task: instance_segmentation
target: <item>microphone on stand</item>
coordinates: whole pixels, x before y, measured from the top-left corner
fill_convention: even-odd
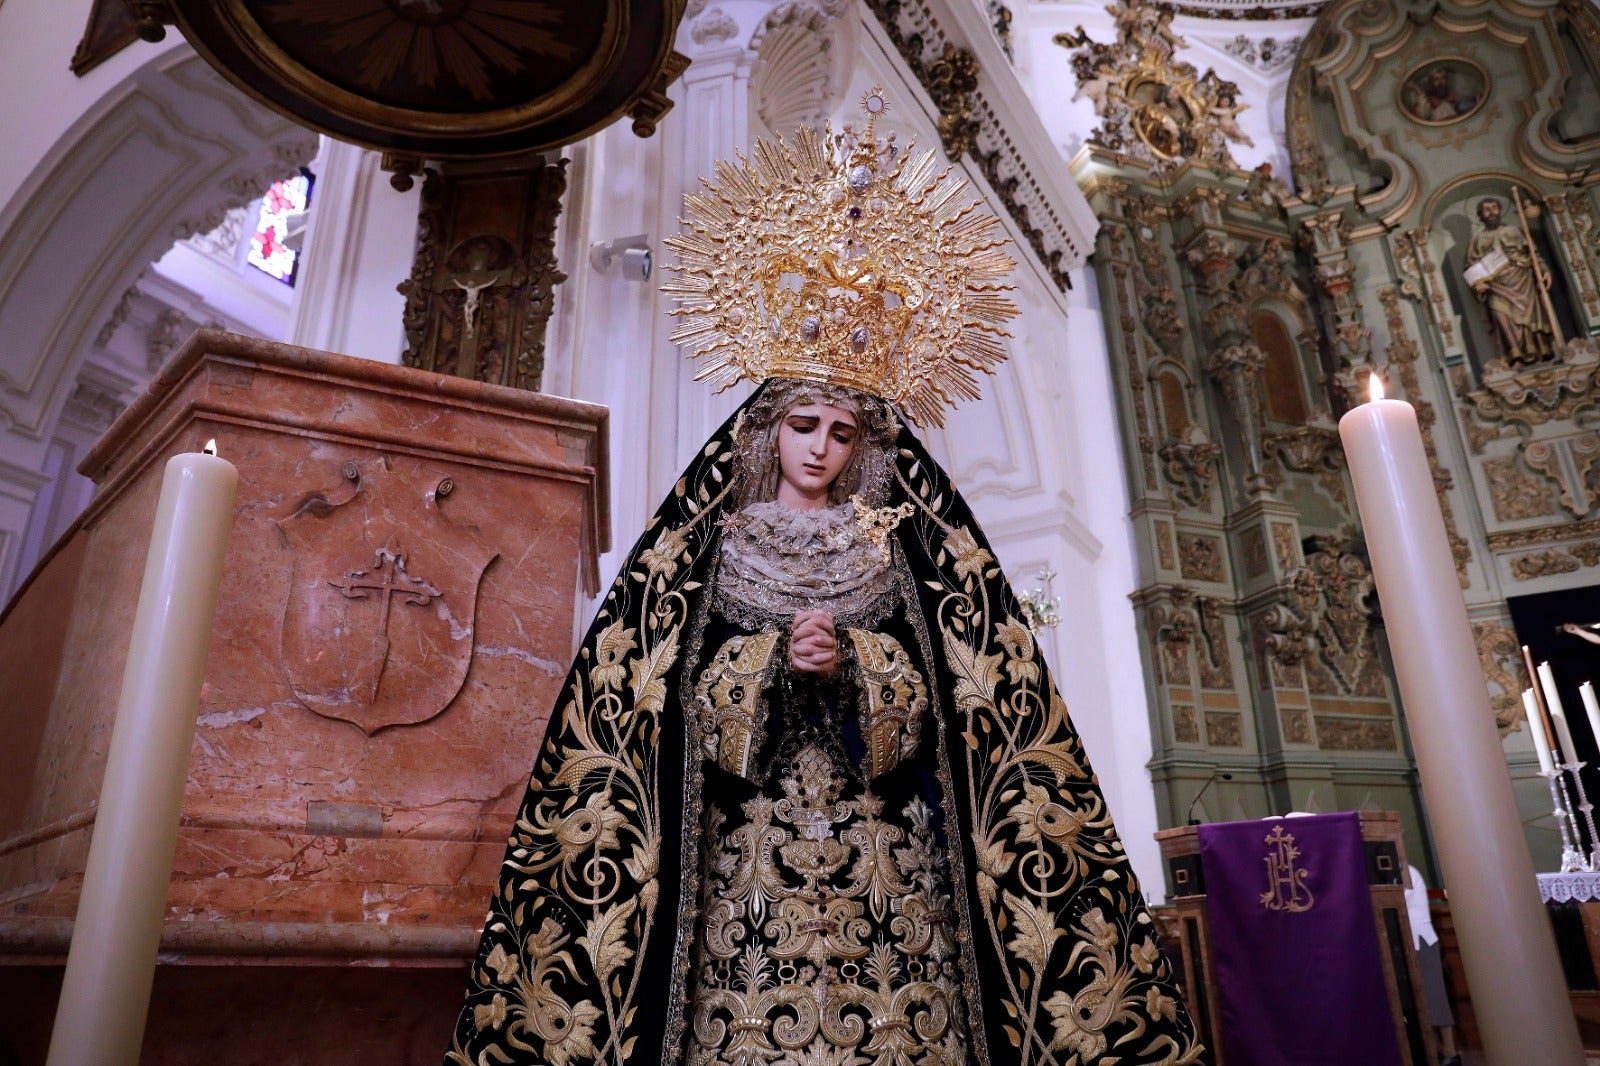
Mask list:
[[[1233,780],[1234,776],[1231,772],[1222,772],[1214,770],[1211,775],[1196,795],[1189,806],[1186,817],[1188,825],[1196,826],[1201,824],[1200,820],[1194,817],[1195,810],[1203,796],[1213,783],[1218,780],[1229,781]]]

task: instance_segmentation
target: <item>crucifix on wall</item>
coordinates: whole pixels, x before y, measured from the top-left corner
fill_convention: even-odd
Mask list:
[[[565,277],[555,262],[554,232],[565,187],[565,162],[536,159],[446,163],[425,173],[416,255],[411,276],[399,288],[407,298],[404,318],[407,346],[402,358],[406,365],[536,391],[540,388],[544,359],[544,333],[553,305],[554,289]]]

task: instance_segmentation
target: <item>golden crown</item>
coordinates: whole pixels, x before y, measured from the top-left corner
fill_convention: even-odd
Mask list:
[[[749,156],[717,164],[717,182],[685,197],[688,232],[665,239],[680,259],[666,268],[678,276],[662,288],[680,304],[671,313],[685,318],[671,336],[704,362],[695,376],[725,389],[740,380],[792,377],[851,387],[890,400],[918,425],[942,423],[944,405],[980,396],[975,370],[989,372],[1006,358],[1001,325],[1018,313],[1003,280],[1014,267],[998,219],[968,194],[967,180],[936,162],[935,153],[897,148],[893,133],[880,141],[874,133],[876,119],[887,110],[881,89],[874,88],[864,97],[865,131],[800,129],[791,141],[758,139]]]

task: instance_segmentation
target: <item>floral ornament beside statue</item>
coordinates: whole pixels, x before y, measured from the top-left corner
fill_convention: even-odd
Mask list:
[[[1004,355],[999,324],[1012,315],[997,222],[966,195],[963,182],[873,133],[884,102],[873,92],[865,131],[760,144],[691,202],[673,292],[688,320],[678,335],[707,359],[705,377],[765,382],[694,458],[629,555],[583,643],[534,765],[447,1061],[463,1066],[511,1063],[851,1066],[1196,1063],[1202,1054],[1096,781],[1019,604],[963,499],[902,419],[935,421],[950,396],[976,397],[974,370],[990,370]]]

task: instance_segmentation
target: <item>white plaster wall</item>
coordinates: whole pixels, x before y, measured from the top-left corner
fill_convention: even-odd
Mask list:
[[[49,156],[70,128],[98,106],[103,106],[110,91],[155,55],[185,45],[180,35],[170,32],[160,44],[136,43],[78,79],[67,66],[87,23],[91,0],[6,0],[0,7],[0,102],[0,128],[7,150],[0,154],[0,206],[11,200],[34,167]]]
[[[379,165],[381,153],[324,137],[313,169],[316,179],[312,195],[312,207],[302,250],[286,338],[289,343],[397,364],[405,345],[402,317],[405,301],[395,287],[409,276],[414,257],[421,182],[405,193],[396,191]]]

